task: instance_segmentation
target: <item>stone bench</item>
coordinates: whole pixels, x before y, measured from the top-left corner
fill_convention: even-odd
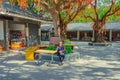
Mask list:
[[[36,54],[35,57],[36,63],[39,64],[41,62],[47,62],[52,63],[56,63],[60,62],[59,57],[56,55],[48,54],[42,53],[40,54]],[[80,53],[76,51],[77,52],[70,53],[72,54],[67,54],[66,53],[65,58],[64,62],[72,62],[77,60],[80,59]]]

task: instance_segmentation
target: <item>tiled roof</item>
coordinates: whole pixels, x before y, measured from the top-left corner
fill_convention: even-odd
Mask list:
[[[11,12],[9,13],[13,13],[23,15],[30,17],[37,18],[37,14],[31,12],[27,10],[25,10],[25,11],[21,9],[17,6],[12,6],[7,3],[4,3],[2,6],[5,10]]]
[[[93,23],[70,23],[72,24],[68,24],[67,27],[67,31],[79,31],[77,30],[81,31],[88,30],[92,30],[92,27]],[[106,30],[112,30],[110,29],[115,30],[120,30],[120,22],[110,22],[112,23],[107,23],[105,24]]]
[[[68,24],[67,27],[67,31],[74,31],[83,30],[81,31],[86,30],[92,30],[92,26],[91,28],[92,24],[93,23],[70,23],[72,24]]]
[[[68,24],[67,27],[67,31],[79,31],[77,30],[81,31],[92,30],[92,27],[93,23],[70,23],[72,24]],[[109,23],[106,23],[105,25],[107,30],[120,30],[120,22],[113,22]],[[53,29],[53,25],[51,24],[44,24],[46,25],[41,25],[41,30],[43,31],[47,31],[51,30],[52,27]]]
[[[112,30],[110,29],[115,30],[120,30],[120,22],[113,22],[111,23],[106,23],[106,29],[108,30]]]
[[[41,30],[44,31],[50,31],[53,27],[53,25],[51,24],[43,24],[45,25],[41,25]]]
[[[45,23],[52,23],[52,21],[46,20],[40,17],[40,19],[38,19],[38,15],[37,14],[32,12],[28,10],[23,10],[21,9],[17,6],[11,6],[10,4],[3,2],[2,7],[1,9],[0,7],[0,14],[2,15],[16,17],[26,19],[32,20],[35,21],[39,21]]]

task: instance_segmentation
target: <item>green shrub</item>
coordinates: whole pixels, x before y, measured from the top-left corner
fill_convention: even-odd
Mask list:
[[[66,45],[64,46],[65,50],[65,54],[69,54],[72,53],[72,46],[68,45]],[[56,50],[56,46],[52,45],[47,47],[46,46],[45,50]],[[57,54],[57,53],[56,52],[56,54]]]
[[[66,39],[65,38],[64,43],[70,43],[70,39]]]
[[[52,45],[47,47],[46,46],[45,50],[56,50],[56,46]]]
[[[65,50],[65,54],[69,54],[72,53],[72,46],[66,45],[68,46],[64,46]]]

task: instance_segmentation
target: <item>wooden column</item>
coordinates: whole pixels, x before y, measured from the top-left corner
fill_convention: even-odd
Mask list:
[[[27,22],[25,28],[26,40],[26,45],[28,48],[29,44],[29,29],[28,24]]]
[[[4,20],[4,44],[5,50],[7,50],[8,52],[9,48],[9,42],[8,35],[9,37],[8,25],[8,20]]]
[[[39,23],[38,26],[38,34],[39,38],[38,41],[39,39],[38,44],[41,44],[41,23]]]
[[[91,32],[93,32],[92,37],[92,41],[94,41],[94,36],[95,38],[94,34],[94,30]]]
[[[77,31],[77,40],[79,40],[79,35],[80,37],[79,31]]]
[[[110,30],[109,33],[109,41],[112,41],[112,30]]]
[[[50,40],[50,36],[51,32],[50,31],[48,32],[49,36],[48,36]]]

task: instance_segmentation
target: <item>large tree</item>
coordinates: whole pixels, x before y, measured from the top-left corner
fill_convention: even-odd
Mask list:
[[[50,14],[53,20],[54,24],[54,32],[56,37],[57,35],[58,37],[59,33],[58,29],[60,28],[60,34],[62,37],[66,37],[66,25],[72,21],[80,12],[82,10],[92,1],[90,0],[41,0],[41,4]]]
[[[93,22],[94,39],[94,42],[104,42],[105,40],[104,36],[106,35],[106,31],[105,27],[108,27],[106,26],[105,25],[106,22],[112,20],[110,19],[115,19],[112,17],[115,17],[120,16],[120,0],[93,0],[91,4],[90,3],[89,7],[85,7],[87,8],[81,13],[85,14],[83,15],[86,19],[87,22],[88,20]]]
[[[59,32],[61,36],[65,37],[66,33],[66,25],[72,21],[80,12],[82,10],[93,0],[23,0],[25,1],[21,0],[9,0],[12,4],[16,1],[17,1],[17,2],[20,7],[20,8],[24,9],[28,8],[26,9],[30,9],[36,11],[37,14],[41,16],[41,14],[45,14],[44,13],[41,13],[41,9],[42,11],[42,12],[46,11],[51,15],[54,25],[54,32],[55,36],[58,36],[59,34]],[[60,27],[60,32],[58,30],[59,30]]]

